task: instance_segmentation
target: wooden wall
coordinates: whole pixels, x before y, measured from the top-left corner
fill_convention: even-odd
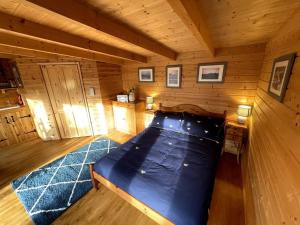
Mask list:
[[[111,99],[115,99],[117,94],[118,94],[123,91],[122,72],[122,68],[120,65],[105,63],[97,62],[97,66],[100,85],[100,90],[102,99],[102,103],[104,112],[104,120],[106,121],[101,122],[106,124],[106,131],[108,131],[114,128],[114,122],[112,104]]]
[[[26,98],[34,118],[37,129],[40,137],[45,140],[51,140],[58,139],[59,135],[53,112],[47,92],[40,67],[38,63],[59,62],[79,62],[82,75],[84,89],[86,93],[87,101],[92,123],[94,134],[101,134],[106,130],[102,116],[103,114],[103,108],[101,99],[100,84],[97,65],[95,61],[80,60],[71,58],[67,58],[47,59],[19,58],[17,60],[17,64],[20,71],[21,77],[24,83],[24,88],[23,93]],[[95,95],[91,96],[88,91],[90,87],[95,88]]]
[[[125,90],[137,85],[140,98],[145,98],[145,96],[154,96],[157,103],[161,102],[166,105],[175,105],[181,103],[189,103],[198,105],[210,111],[217,112],[222,112],[227,109],[232,115],[236,110],[237,105],[241,103],[253,104],[257,86],[257,81],[264,55],[265,44],[256,45],[228,48],[217,49],[215,58],[207,56],[204,52],[192,52],[180,54],[177,61],[172,61],[165,58],[155,56],[149,59],[149,63],[145,64],[140,64],[131,62],[127,63],[123,66],[123,87]],[[197,65],[200,63],[213,62],[226,61],[228,65],[224,83],[207,84],[205,83],[196,83]],[[183,64],[183,70],[182,88],[178,89],[164,87],[166,84],[165,65]],[[155,66],[155,83],[138,83],[138,67]]]
[[[272,40],[267,43],[265,56],[260,76],[251,125],[250,141],[249,150],[245,156],[243,162],[244,186],[246,221],[246,225],[264,225],[268,224],[277,225],[300,224],[300,181],[299,177],[300,165],[300,56],[300,11],[291,17]],[[280,103],[267,94],[268,85],[272,69],[273,59],[287,53],[297,52],[297,55],[288,87],[283,103]]]
[[[99,76],[99,80],[101,88],[101,93],[102,99],[108,99],[115,98],[117,94],[118,94],[123,91],[122,74],[122,69],[120,65],[105,63],[97,62],[97,67]]]
[[[82,75],[84,89],[86,94],[87,102],[90,114],[92,125],[93,131],[95,135],[103,133],[104,128],[103,127],[104,125],[102,120],[101,117],[103,114],[101,110],[101,96],[99,78],[98,73],[97,66],[96,62],[92,61],[81,60],[83,61],[79,61]],[[95,96],[91,96],[88,92],[88,89],[91,87],[95,89]]]

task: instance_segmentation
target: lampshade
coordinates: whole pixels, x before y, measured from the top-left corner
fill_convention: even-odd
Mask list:
[[[150,97],[146,97],[146,103],[149,104],[153,104],[153,97],[149,96]]]
[[[247,105],[239,105],[238,107],[237,114],[240,116],[245,117],[249,117],[251,114],[251,106]]]

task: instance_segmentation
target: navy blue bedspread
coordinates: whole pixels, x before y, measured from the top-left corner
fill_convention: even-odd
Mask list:
[[[214,182],[216,167],[223,143],[222,138],[215,140],[203,137],[189,135],[171,130],[162,129],[152,126],[119,147],[119,150],[115,151],[96,162],[94,166],[96,172],[131,195],[162,215],[177,225],[203,225],[207,224],[208,214]]]

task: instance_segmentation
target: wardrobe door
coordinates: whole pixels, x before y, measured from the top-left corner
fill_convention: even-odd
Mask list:
[[[69,64],[65,65],[55,64],[51,64],[42,66],[43,73],[45,81],[54,113],[60,133],[62,138],[68,138],[92,135],[90,122],[88,113],[84,98],[83,92],[81,84],[80,75],[77,65]]]
[[[90,120],[87,108],[85,102],[85,97],[84,97],[81,83],[81,79],[80,74],[76,65],[66,65],[64,66],[63,67],[63,71],[70,100],[70,105],[72,106],[72,110],[78,134],[78,136],[88,136],[92,135],[90,123]]]

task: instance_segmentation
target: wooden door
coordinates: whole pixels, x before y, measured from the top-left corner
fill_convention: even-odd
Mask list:
[[[43,65],[42,68],[43,73],[48,92],[60,133],[62,138],[70,138],[75,137],[88,136],[92,135],[90,120],[85,101],[85,97],[83,93],[83,87],[82,89],[81,79],[78,67],[76,64],[50,64],[46,65]]]
[[[28,109],[26,108],[20,110],[15,112],[13,116],[14,120],[14,124],[16,128],[18,131],[19,136],[18,137],[20,142],[23,142],[31,140],[37,138],[37,134],[36,129],[34,124],[30,113]]]
[[[18,109],[9,111],[0,115],[0,147],[2,146],[6,146],[24,142],[27,141],[37,138],[37,135],[35,127],[33,121],[29,112],[27,108],[24,108],[26,107]]]
[[[0,127],[4,130],[2,131],[4,138],[2,138],[7,140],[5,140],[8,146],[14,144],[19,143],[19,139],[18,136],[19,134],[16,127],[15,128],[14,118],[12,113],[7,113],[0,116],[2,126]]]

